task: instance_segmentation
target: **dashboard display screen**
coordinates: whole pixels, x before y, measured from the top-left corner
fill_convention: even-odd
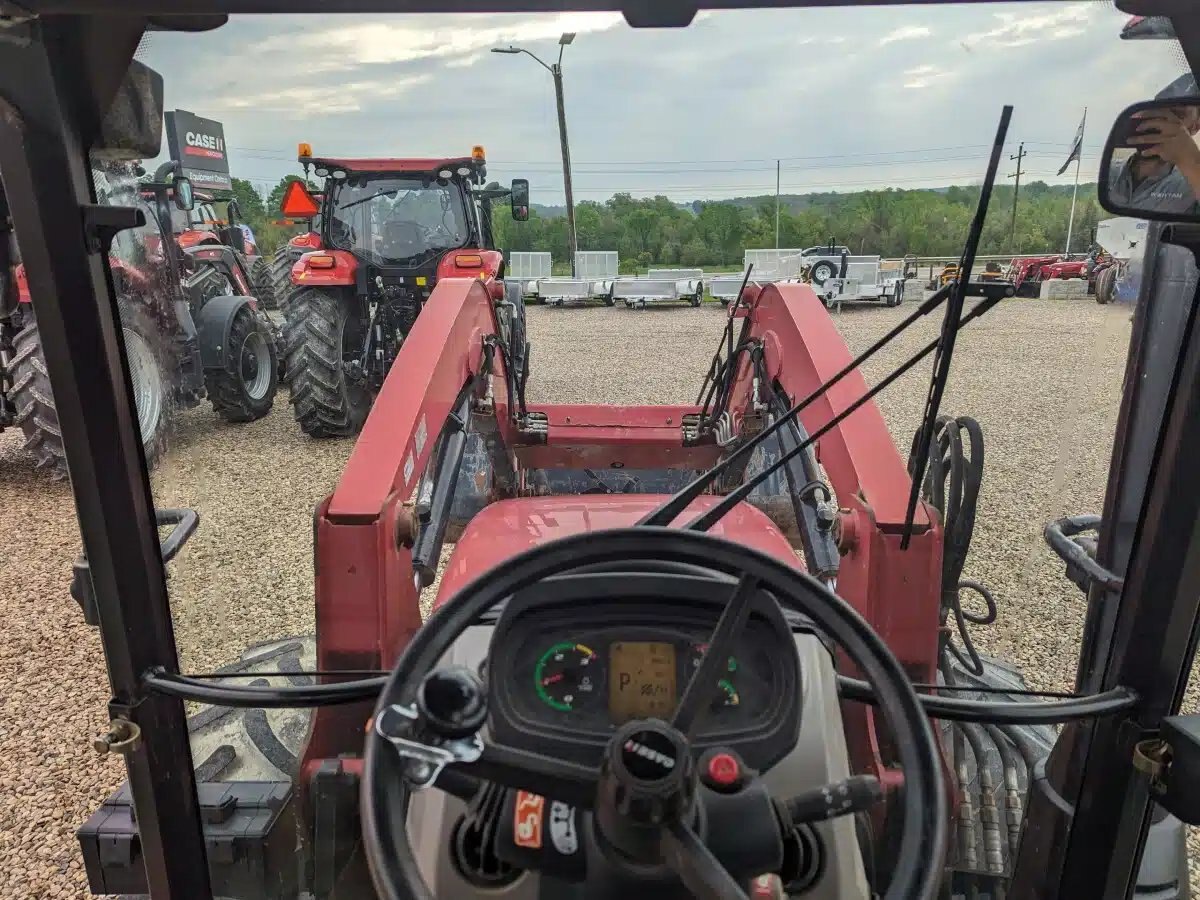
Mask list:
[[[613,723],[618,725],[632,719],[645,718],[667,718],[675,707],[677,695],[676,684],[677,670],[675,646],[668,642],[613,642],[610,647],[609,670],[609,713]]]

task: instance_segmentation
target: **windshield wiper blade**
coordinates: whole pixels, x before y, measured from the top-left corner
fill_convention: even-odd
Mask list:
[[[955,341],[960,325],[965,298],[1013,108],[1007,104],[1003,108],[976,210],[962,254],[956,279],[951,282],[953,289],[945,314],[922,421],[909,467],[912,479],[900,545],[901,549],[907,549],[911,539],[913,524],[941,402],[949,376]]]

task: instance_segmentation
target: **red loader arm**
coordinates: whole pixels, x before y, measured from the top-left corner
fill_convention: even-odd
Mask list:
[[[422,623],[410,549],[414,535],[410,506],[406,505],[425,469],[446,419],[485,360],[484,338],[499,332],[492,300],[493,284],[474,279],[448,279],[439,281],[403,345],[375,402],[335,491],[316,511],[315,526],[317,661],[319,669],[374,669],[391,667],[401,650]],[[316,711],[304,755],[305,763],[356,749],[369,707],[324,707]],[[502,356],[495,352],[492,362],[491,388],[499,436],[508,444],[510,404]]]
[[[841,563],[836,590],[878,631],[915,682],[936,681],[942,558],[941,524],[936,513],[922,503],[917,506],[912,540],[907,551],[899,549],[911,480],[878,406],[869,401],[818,440],[816,454],[834,489],[839,507]],[[763,287],[751,316],[750,339],[761,340],[768,376],[797,403],[851,362],[851,354],[829,314],[808,284],[777,284]],[[896,781],[884,764],[890,760],[880,752],[872,708],[846,703],[843,712],[858,771],[874,770],[882,780]],[[853,371],[799,414],[806,432],[812,435],[869,389],[860,371]],[[729,408],[743,415],[749,412],[753,374],[746,359]],[[869,746],[869,757],[860,752]]]

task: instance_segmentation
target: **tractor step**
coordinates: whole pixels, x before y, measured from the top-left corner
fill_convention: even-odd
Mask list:
[[[296,898],[300,876],[295,853],[297,837],[291,782],[198,783],[198,796],[214,895],[262,900]],[[112,894],[142,896],[147,894],[145,866],[130,790],[127,783],[110,796],[77,832],[91,892],[100,895]]]

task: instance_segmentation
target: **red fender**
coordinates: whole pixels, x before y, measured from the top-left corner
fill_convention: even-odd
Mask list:
[[[503,256],[499,251],[465,248],[447,253],[441,258],[436,273],[439,280],[445,278],[477,277],[484,281],[496,278],[503,262]]]
[[[291,283],[300,286],[351,286],[355,284],[355,276],[358,265],[357,259],[350,252],[342,250],[323,250],[304,253],[293,265],[291,272]],[[335,264],[331,267],[314,268],[310,264],[312,257],[333,258]]]

